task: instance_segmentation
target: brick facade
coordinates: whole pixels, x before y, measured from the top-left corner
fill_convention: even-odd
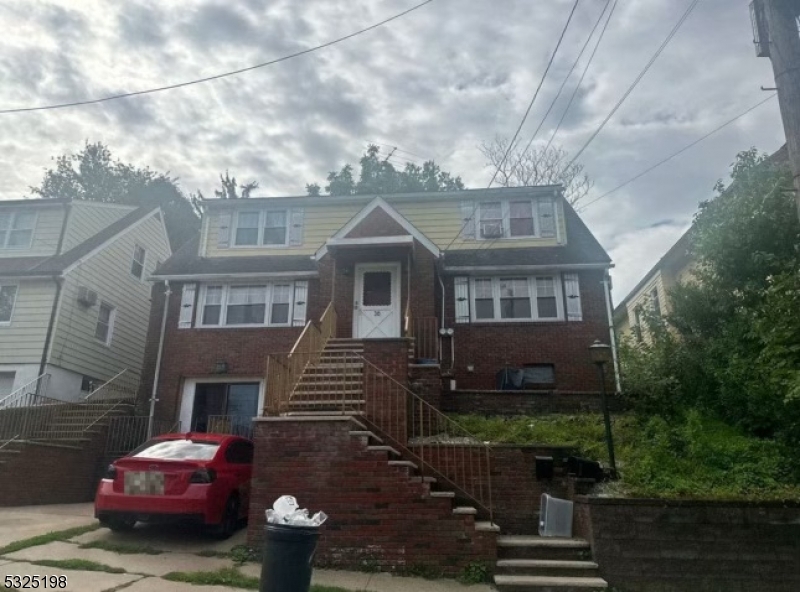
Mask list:
[[[586,537],[591,543],[595,560],[599,563],[602,576],[613,586],[628,592],[711,592],[734,590],[742,592],[793,592],[800,589],[800,508],[799,504],[645,500],[614,499],[577,496],[575,506],[577,535]]]
[[[387,452],[367,450],[365,438],[350,436],[349,431],[360,428],[348,419],[292,418],[266,418],[255,423],[256,450],[247,544],[261,547],[266,510],[280,495],[293,494],[301,506],[311,511],[324,510],[330,517],[323,526],[315,561],[315,565],[357,569],[371,567],[389,571],[404,571],[424,567],[452,575],[459,575],[470,562],[480,561],[492,566],[496,556],[496,533],[475,531],[473,515],[453,515],[451,499],[429,497],[429,484],[410,479],[406,469],[387,465]]]
[[[473,390],[496,389],[496,373],[507,366],[516,367],[531,363],[553,364],[555,368],[555,384],[548,387],[562,391],[598,391],[599,380],[596,368],[590,363],[588,348],[595,340],[608,341],[608,322],[601,271],[582,271],[579,275],[583,321],[574,322],[494,323],[455,323],[454,278],[449,276],[444,278],[446,293],[446,326],[454,328],[453,339],[444,339],[443,359],[449,361],[451,342],[455,348],[455,362],[453,372],[458,389]],[[469,365],[473,366],[473,372],[466,370]],[[613,384],[609,375],[609,387]]]

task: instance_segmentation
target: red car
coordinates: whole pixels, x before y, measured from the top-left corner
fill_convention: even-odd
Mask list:
[[[233,534],[246,516],[249,503],[253,453],[253,442],[241,437],[221,434],[188,433],[163,435],[150,440],[126,456],[112,463],[98,486],[95,501],[95,516],[101,524],[115,531],[131,530],[138,521],[156,522],[178,520],[191,521],[209,526],[220,536],[226,538]]]

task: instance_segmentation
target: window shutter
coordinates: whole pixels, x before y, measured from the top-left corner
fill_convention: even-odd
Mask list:
[[[455,291],[455,311],[456,323],[468,323],[470,320],[469,282],[468,277],[457,277],[454,279]]]
[[[551,238],[556,236],[556,225],[554,204],[552,199],[540,199],[538,202],[538,215],[540,227],[540,235],[544,238]]]
[[[183,284],[181,301],[178,328],[181,329],[191,328],[193,319],[194,307],[196,291],[196,283]]]
[[[568,321],[582,321],[582,312],[579,281],[578,275],[573,273],[569,273],[563,275],[566,301],[566,315]]]
[[[290,213],[289,220],[290,226],[288,230],[289,236],[289,245],[302,245],[303,241],[304,211],[303,209],[292,209]]]
[[[477,212],[474,202],[470,201],[463,201],[460,203],[461,219],[461,223],[463,227],[460,234],[461,238],[475,238],[475,216]]]
[[[294,282],[294,302],[292,326],[304,326],[306,322],[308,287],[308,280],[299,280]]]
[[[218,225],[217,244],[218,248],[228,248],[230,244],[232,229],[232,213],[229,211],[225,212],[220,212],[217,217]]]

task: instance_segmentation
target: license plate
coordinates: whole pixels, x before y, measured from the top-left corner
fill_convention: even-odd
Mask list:
[[[165,480],[163,472],[132,471],[125,473],[124,486],[124,490],[125,494],[134,495],[164,495],[164,486]]]

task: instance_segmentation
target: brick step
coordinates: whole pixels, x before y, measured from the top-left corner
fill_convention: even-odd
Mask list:
[[[373,440],[381,444],[383,443],[383,439],[382,439],[372,432],[368,430],[354,430],[349,432],[349,435],[355,437],[360,437],[367,438],[367,441]]]
[[[493,581],[500,592],[584,592],[607,588],[608,584],[604,579],[593,577],[564,577],[517,575],[496,575]]]
[[[419,483],[429,483],[427,484],[437,483],[437,479],[435,477],[425,476],[414,476],[410,478],[410,482]]]
[[[591,552],[589,543],[583,539],[530,536],[505,536],[497,537],[498,559],[530,559],[553,560],[588,560]]]
[[[597,577],[599,573],[599,565],[591,561],[571,561],[528,559],[504,559],[497,561],[496,573],[500,575],[528,575],[570,577]]]

